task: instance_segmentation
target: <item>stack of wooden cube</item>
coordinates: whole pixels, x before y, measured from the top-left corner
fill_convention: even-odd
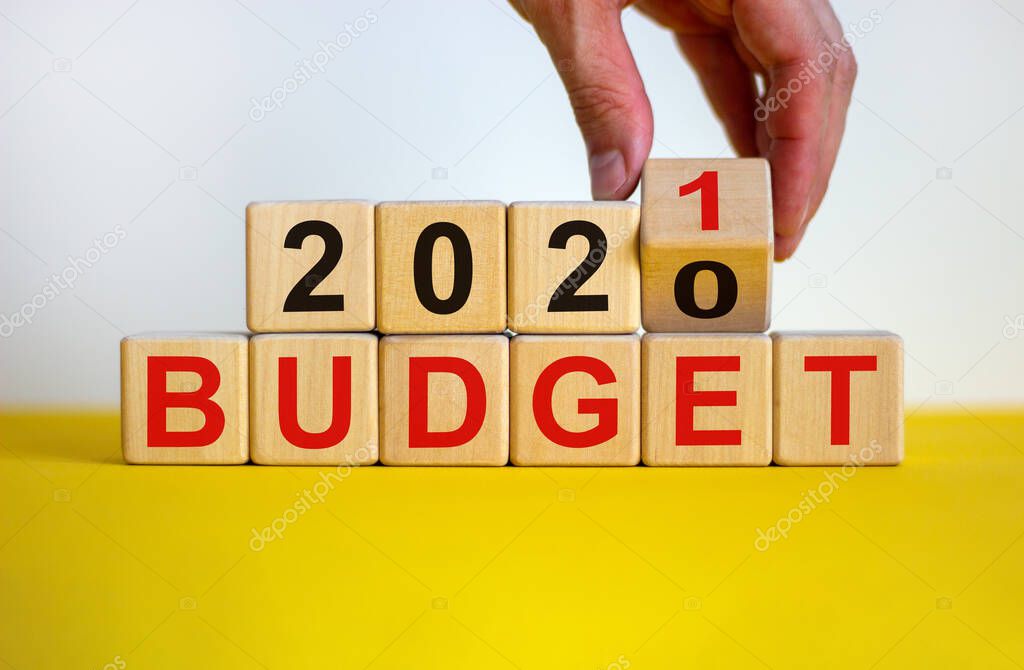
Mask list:
[[[769,165],[761,159],[712,160],[650,160],[644,169],[642,204],[605,202],[417,202],[318,201],[251,204],[247,210],[247,319],[254,336],[218,334],[146,334],[122,340],[122,439],[128,463],[319,465],[569,466],[800,465],[892,465],[903,459],[902,342],[887,332],[779,332],[768,336],[773,243]]]

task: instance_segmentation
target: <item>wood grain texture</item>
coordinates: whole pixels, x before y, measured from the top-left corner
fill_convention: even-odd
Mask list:
[[[635,335],[607,336],[524,335],[511,338],[511,460],[513,464],[527,466],[636,466],[640,460],[640,337]]]
[[[769,165],[762,159],[653,159],[646,162],[642,177],[642,208],[640,232],[643,324],[648,332],[764,332],[770,324],[771,278],[774,243]],[[726,265],[734,273],[738,290],[735,306],[725,314],[712,318],[696,318],[683,312],[676,302],[674,289],[677,275],[684,266],[698,261],[712,261]],[[693,181],[706,171],[718,171],[718,230],[703,230],[701,214],[703,192],[680,196],[679,187]],[[692,284],[696,306],[709,311],[718,301],[719,285],[711,271],[701,271]]]
[[[369,334],[277,334],[254,336],[250,342],[250,407],[251,457],[253,462],[266,465],[368,465],[376,462],[378,455],[378,393],[377,336]],[[294,359],[294,377],[289,377],[288,387],[295,389],[295,401],[285,410],[288,429],[283,430],[280,407],[289,397],[281,398],[281,359]],[[340,360],[350,373],[335,378],[334,360]],[[324,436],[309,441],[303,433]]]
[[[507,293],[506,260],[506,209],[503,203],[488,201],[453,201],[449,202],[388,202],[377,204],[376,212],[377,266],[376,272],[378,329],[385,334],[502,333],[506,326]],[[471,290],[462,306],[452,313],[435,313],[426,308],[417,294],[414,279],[414,260],[417,243],[425,228],[439,222],[452,223],[462,230],[468,240],[472,258]],[[442,300],[453,295],[456,268],[454,246],[443,237],[432,245],[432,284],[435,295]]]
[[[249,453],[248,430],[248,338],[243,335],[192,333],[148,333],[124,338],[121,342],[121,400],[122,446],[125,462],[135,464],[239,464],[248,462]],[[148,370],[150,357],[186,357],[206,360],[213,364],[219,374],[219,382],[210,400],[222,409],[224,416],[224,427],[215,441],[204,446],[150,446],[148,423]],[[171,407],[166,410],[166,428],[169,433],[199,431],[207,423],[200,409]],[[195,392],[200,389],[200,377],[197,373],[168,371],[166,375],[166,392],[171,393]]]
[[[380,427],[380,461],[386,465],[438,465],[501,466],[507,464],[509,453],[509,341],[505,335],[403,335],[382,337],[379,348]],[[475,368],[483,385],[485,411],[478,431],[467,441],[456,446],[432,447],[411,447],[411,406],[410,377],[413,358],[463,359]],[[426,426],[429,431],[439,433],[457,430],[469,421],[467,386],[460,377],[448,372],[433,372],[427,375],[425,394],[416,398],[426,402]]]
[[[375,327],[375,249],[373,204],[363,201],[252,202],[246,209],[247,297],[247,322],[252,332],[296,332],[369,331]],[[321,237],[310,235],[302,239],[301,248],[285,248],[285,239],[294,226],[306,221],[324,221],[340,232],[343,251],[337,265],[311,290],[313,296],[342,294],[344,302],[342,311],[284,311],[285,302],[292,289],[301,282],[311,284],[316,278],[307,276],[324,254],[326,245]]]
[[[643,462],[651,466],[768,466],[772,460],[771,339],[763,334],[645,334],[642,345],[643,391]],[[735,361],[739,371],[692,371],[692,386],[687,384],[688,374],[681,377],[677,371],[677,360],[700,360],[704,357],[717,357],[713,360],[703,359],[709,367],[730,367]],[[692,415],[692,429],[706,439],[681,438],[676,434],[680,421],[690,427]],[[732,398],[719,399],[700,394],[710,393],[735,393],[735,406],[728,406]],[[705,431],[739,431],[733,438],[724,439],[723,434],[708,435]],[[711,405],[700,405],[703,400],[716,401]],[[693,444],[694,441],[708,441],[708,444]],[[730,362],[720,362],[726,356]],[[689,404],[684,399],[689,392]]]
[[[509,329],[518,333],[634,333],[640,326],[639,205],[627,202],[516,202],[508,207]],[[580,305],[575,296],[604,296],[604,309],[572,311],[551,310],[553,296],[557,296],[555,304]],[[582,232],[593,230],[594,225],[603,233],[605,245],[594,247]],[[579,290],[570,296],[563,286],[566,281]],[[558,229],[557,240],[551,236]]]
[[[903,345],[900,337],[889,332],[773,332],[774,408],[774,461],[781,465],[896,465],[903,459]],[[833,412],[847,413],[846,405],[837,405],[834,384],[837,372],[806,369],[823,367],[820,359],[808,361],[808,357],[868,357],[866,366],[857,361],[858,367],[874,366],[875,370],[854,370],[848,373],[849,402],[848,409],[849,432],[844,436],[840,421],[834,421]]]

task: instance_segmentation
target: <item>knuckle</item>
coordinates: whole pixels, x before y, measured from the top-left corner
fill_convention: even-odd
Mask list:
[[[835,74],[836,81],[840,85],[848,87],[852,87],[858,76],[858,64],[855,57],[851,51],[844,54],[838,61]]]
[[[531,21],[539,22],[546,25],[562,25],[578,21],[583,17],[592,15],[596,12],[606,12],[617,8],[621,0],[511,0],[515,3],[521,4],[525,13],[529,16]]]
[[[588,84],[570,87],[568,93],[571,105],[578,122],[582,125],[599,125],[611,120],[625,112],[625,106],[626,94],[612,86],[604,84]]]

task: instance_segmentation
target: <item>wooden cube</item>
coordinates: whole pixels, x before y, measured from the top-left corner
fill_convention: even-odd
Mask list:
[[[121,342],[121,391],[122,445],[125,462],[135,464],[240,464],[248,461],[248,339],[245,335],[185,333],[153,333],[126,337]]]
[[[503,335],[457,335],[451,336],[384,336],[379,347],[380,429],[380,461],[387,465],[448,465],[499,466],[507,464],[509,452],[508,430],[509,358],[509,339]]]
[[[402,202],[380,203],[376,209],[378,328],[382,333],[501,333],[506,326],[506,208],[501,202]]]
[[[652,160],[646,162],[642,177],[641,260],[643,325],[648,332],[764,332],[770,324],[770,292],[774,241],[769,166],[764,159]]]
[[[511,459],[513,464],[527,466],[623,466],[638,465],[640,458],[640,339],[637,335],[607,336],[527,336],[513,337],[511,344]]]
[[[296,202],[252,203],[246,209],[247,281],[247,323],[252,332],[347,331],[370,331],[375,325],[375,287],[374,280],[375,252],[373,204],[362,201],[312,201]]]
[[[771,339],[764,334],[645,334],[643,341],[643,462],[651,466],[713,466],[726,465],[767,466],[772,460]]]
[[[781,465],[894,465],[902,462],[904,447],[903,416],[903,347],[901,338],[890,332],[773,332],[774,406],[774,461]]]
[[[640,326],[639,207],[634,203],[608,202],[516,202],[508,207],[509,329],[518,333],[634,333]]]
[[[364,465],[376,463],[378,454],[377,336],[369,334],[273,334],[255,336],[250,342],[250,401],[251,457],[253,462],[268,465]]]

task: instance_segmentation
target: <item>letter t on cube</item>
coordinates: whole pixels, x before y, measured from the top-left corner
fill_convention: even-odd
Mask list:
[[[903,347],[901,338],[890,332],[773,332],[774,410],[774,461],[781,465],[894,465],[901,462],[903,455]]]

